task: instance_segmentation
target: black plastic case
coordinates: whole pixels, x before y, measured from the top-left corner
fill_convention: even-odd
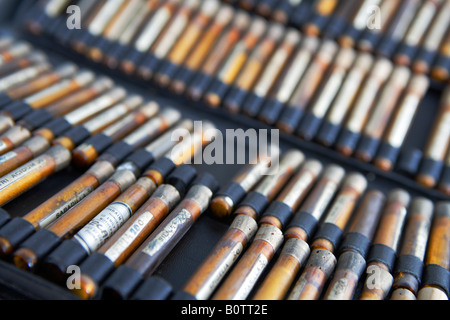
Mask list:
[[[355,159],[343,156],[334,150],[325,148],[313,142],[304,141],[297,137],[280,133],[280,146],[283,152],[293,148],[303,151],[307,157],[319,160],[325,165],[331,163],[340,165],[349,172],[356,171],[364,174],[369,182],[369,189],[377,189],[387,193],[394,188],[402,188],[410,192],[411,196],[424,196],[433,201],[450,200],[443,193],[423,187],[414,181],[410,173],[417,169],[411,156],[423,149],[427,138],[424,132],[429,132],[439,104],[442,87],[441,83],[434,83],[423,102],[403,149],[396,169],[392,172],[384,172],[369,164],[363,163]],[[200,102],[194,102],[152,85],[127,76],[121,72],[108,69],[102,65],[96,64],[45,37],[34,37],[21,29],[20,18],[26,14],[33,5],[24,0],[17,15],[16,24],[9,22],[3,24],[2,32],[13,33],[17,38],[27,40],[47,54],[52,62],[72,61],[78,65],[95,71],[99,74],[111,76],[115,82],[131,92],[141,94],[144,98],[156,100],[163,106],[172,106],[181,111],[184,117],[196,120],[211,120],[223,133],[227,129],[274,129],[254,119],[239,115],[232,115],[221,109],[212,109]],[[154,275],[170,283],[174,292],[179,291],[197,268],[209,254],[214,246],[227,229],[230,221],[218,220],[207,211],[158,268]],[[37,275],[28,273],[16,268],[9,261],[0,261],[0,299],[36,299],[41,300],[78,299],[66,289],[60,287]],[[45,181],[3,207],[13,218],[22,216],[79,176],[82,172],[73,167],[69,168],[53,175]],[[223,186],[241,169],[242,165],[204,165],[195,165],[199,172],[211,172]]]

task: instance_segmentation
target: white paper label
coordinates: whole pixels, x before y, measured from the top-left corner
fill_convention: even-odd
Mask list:
[[[2,156],[0,156],[0,164],[4,163],[16,157],[17,157],[17,153],[13,152],[9,152],[7,153]]]
[[[1,141],[0,142],[0,151],[4,151],[7,147],[7,144],[5,142]]]
[[[147,211],[139,215],[139,217],[110,248],[105,252],[105,256],[107,256],[110,260],[114,261],[118,259],[118,258],[129,246],[142,232],[144,230],[144,226],[150,222],[154,217],[152,213]]]
[[[159,32],[163,27],[166,23],[170,17],[170,11],[164,7],[157,11],[157,12],[142,34],[142,36],[137,40],[136,45],[136,50],[143,52],[147,51],[154,42],[159,34]]]
[[[101,212],[74,236],[80,243],[84,245],[88,252],[93,252],[98,248],[109,238],[128,220],[132,213],[131,209],[126,203],[117,202],[110,205]]]
[[[400,148],[408,132],[420,101],[419,97],[415,96],[408,96],[405,101],[401,109],[396,118],[399,121],[396,121],[392,131],[389,136],[389,142],[392,146],[396,148]]]

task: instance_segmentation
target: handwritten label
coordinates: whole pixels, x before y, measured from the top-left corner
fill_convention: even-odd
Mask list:
[[[184,225],[192,216],[190,212],[183,208],[170,222],[167,226],[164,227],[155,237],[152,241],[150,241],[143,251],[146,254],[152,256],[159,252],[163,246],[167,244],[172,238],[176,233],[180,226]]]
[[[139,217],[134,222],[110,248],[105,252],[105,256],[106,256],[113,261],[117,260],[119,257],[142,232],[143,232],[144,228],[154,217],[152,213],[147,211],[139,215]]]

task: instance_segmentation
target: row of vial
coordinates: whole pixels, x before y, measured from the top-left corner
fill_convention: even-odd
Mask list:
[[[267,159],[261,159],[258,166],[248,166],[229,183],[221,188],[214,197],[210,206],[212,213],[221,218],[229,217],[232,221],[230,227],[197,270],[186,283],[179,294],[186,298],[224,300],[236,299],[273,300],[287,299],[292,300],[349,300],[353,299],[372,300],[383,300],[448,299],[450,251],[448,236],[450,229],[450,205],[449,201],[436,203],[421,196],[413,197],[404,189],[394,189],[385,193],[371,187],[364,176],[355,172],[347,172],[340,166],[333,164],[325,166],[317,160],[307,158],[298,150],[291,150],[282,155],[279,169],[276,174],[263,177],[255,185],[251,185],[255,175],[261,174],[263,165],[268,163]]]
[[[449,49],[450,35],[448,16],[450,8],[448,1],[421,1],[415,0],[407,1],[369,0],[341,1],[329,0],[265,0],[261,1],[247,0],[226,0],[225,2],[236,5],[246,10],[253,11],[260,15],[272,20],[295,26],[306,34],[319,36],[336,40],[342,45],[356,48],[361,51],[392,58],[398,63],[411,66],[414,71],[429,73],[435,79],[441,81],[448,80],[449,74],[448,70],[450,53]]]
[[[450,59],[449,43],[450,39],[449,24],[447,17],[450,9],[450,3],[446,0],[429,0],[425,1],[413,0],[404,1],[368,0],[339,1],[335,0],[266,0],[262,1],[246,0],[224,0],[223,2],[248,12],[255,12],[266,19],[295,28],[310,36],[317,36],[335,40],[343,46],[391,58],[396,62],[403,65],[409,65],[417,72],[428,73],[438,81],[448,80]],[[149,18],[148,9],[156,4],[148,1],[146,8],[143,0],[126,5],[123,1],[115,1],[102,16],[103,21],[98,21],[92,29],[96,35],[103,34],[110,40],[120,40],[124,43],[129,44],[128,40],[141,21],[134,21],[136,14],[138,19]],[[54,18],[64,14],[70,5],[80,6],[83,18],[87,17],[91,19],[104,3],[100,1],[96,4],[89,4],[85,1],[59,0],[43,0],[39,5],[48,17]],[[39,32],[45,27],[38,22],[33,29]],[[104,19],[114,19],[114,25]],[[138,14],[138,10],[145,10]],[[95,12],[91,14],[88,9]],[[176,0],[177,5],[181,2]]]
[[[98,77],[89,70],[80,69],[73,64],[52,65],[44,54],[36,52],[28,43],[14,42],[3,54],[4,59],[0,66],[3,84],[1,119],[2,124],[0,165],[2,172],[0,180],[0,202],[2,207],[22,201],[21,194],[41,184],[44,188],[46,178],[73,165],[81,170],[78,178],[22,217],[11,218],[6,210],[0,209],[1,241],[1,256],[26,270],[39,270],[43,258],[63,240],[76,233],[92,220],[92,224],[84,228],[87,248],[96,249],[106,240],[108,231],[110,235],[153,195],[153,199],[148,204],[152,209],[156,204],[160,209],[160,214],[152,210],[155,216],[146,215],[151,221],[148,227],[154,229],[174,210],[180,210],[180,215],[174,213],[166,222],[173,218],[178,223],[181,216],[186,224],[186,231],[208,206],[209,200],[218,186],[214,178],[207,174],[199,176],[193,167],[183,165],[213,139],[216,132],[213,124],[204,121],[202,132],[194,132],[194,123],[172,107],[164,107],[153,101],[147,101],[141,96],[129,92],[106,77]],[[28,53],[14,59],[15,48],[20,48]],[[144,233],[137,233],[135,246],[146,238]],[[158,258],[153,253],[154,267],[158,266],[162,256]],[[140,219],[137,226],[131,225],[133,234],[142,223]],[[161,248],[161,254],[169,253],[170,249]],[[174,245],[173,240],[167,242],[167,246]],[[120,195],[122,199],[111,203]],[[105,229],[99,229],[99,221]],[[1,38],[8,43],[10,38]],[[173,138],[178,131],[178,139]],[[128,247],[129,254],[134,250]],[[63,250],[64,254],[72,252]]]
[[[100,161],[78,179],[23,217],[4,222],[0,230],[0,244],[3,258],[11,259],[17,267],[36,273],[67,287],[68,267],[79,266],[81,273],[79,287],[71,289],[82,299],[140,299],[243,300],[251,298],[257,300],[371,299],[434,300],[448,299],[450,248],[448,241],[450,229],[450,202],[435,203],[424,197],[412,197],[406,190],[394,189],[386,194],[370,187],[365,177],[357,172],[347,172],[336,164],[325,165],[314,159],[309,159],[297,149],[283,153],[278,168],[271,167],[271,156],[262,156],[253,164],[245,166],[230,182],[220,187],[212,176],[205,174],[196,179],[196,170],[188,165],[177,165],[177,161],[166,156],[155,161],[137,179],[136,170],[137,164],[132,157],[110,173],[110,178],[87,186],[100,173],[98,169],[106,162]],[[175,292],[169,283],[154,274],[156,270],[203,212],[208,211],[231,224],[229,228],[180,291]],[[60,211],[51,224],[45,225],[54,210]],[[70,208],[62,212],[59,206],[70,201]],[[356,291],[362,280],[363,288],[360,296],[356,296]],[[192,148],[190,143],[182,147],[185,151]],[[82,193],[88,194],[82,199],[75,199]]]
[[[195,101],[201,101],[211,107],[221,107],[232,113],[241,113],[307,141],[312,141],[335,150],[346,156],[352,156],[386,171],[397,169],[416,176],[417,181],[428,188],[437,188],[449,195],[450,153],[449,149],[449,90],[442,93],[441,106],[435,115],[434,131],[430,131],[427,146],[417,146],[413,157],[402,148],[407,140],[430,86],[430,79],[424,73],[415,71],[404,64],[343,45],[333,40],[325,39],[249,15],[245,12],[214,1],[162,1],[150,1],[145,3],[112,1],[107,4],[94,6],[95,1],[82,6],[82,13],[88,16],[82,29],[69,31],[61,26],[61,21],[56,19],[51,23],[43,23],[46,13],[28,23],[34,31],[48,25],[47,33],[80,53],[114,68],[119,68],[127,74],[133,75]],[[399,165],[402,151],[411,163]],[[137,10],[142,14],[130,21],[130,11]]]

